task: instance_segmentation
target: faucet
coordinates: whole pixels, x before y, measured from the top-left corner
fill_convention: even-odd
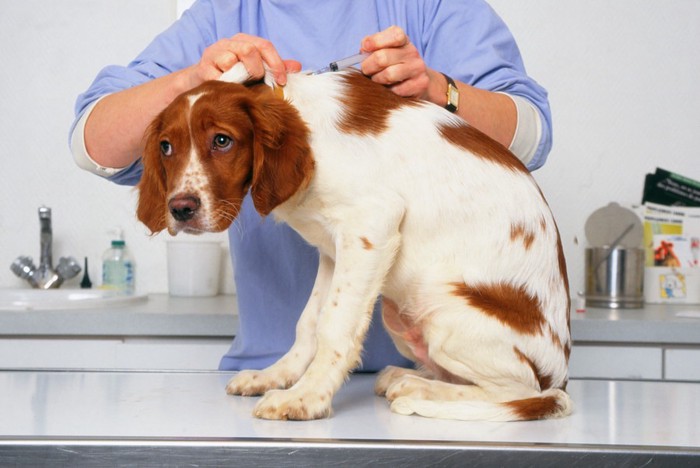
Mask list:
[[[32,258],[27,256],[20,256],[11,264],[10,269],[19,277],[27,280],[33,288],[44,289],[58,288],[65,280],[73,278],[81,271],[81,267],[73,257],[61,257],[55,271],[52,264],[52,238],[51,215],[51,208],[42,206],[38,210],[40,225],[40,264],[38,268],[34,265]]]

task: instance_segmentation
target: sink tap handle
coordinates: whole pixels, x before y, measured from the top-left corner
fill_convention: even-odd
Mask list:
[[[56,270],[58,274],[63,280],[67,280],[72,278],[79,274],[82,269],[76,259],[72,257],[60,257]]]
[[[34,263],[32,258],[28,256],[20,256],[14,260],[10,267],[11,271],[17,276],[28,281],[33,287],[37,287],[38,285],[34,276],[35,271],[36,273],[36,267]]]

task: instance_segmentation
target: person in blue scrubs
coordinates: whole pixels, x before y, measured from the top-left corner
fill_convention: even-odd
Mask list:
[[[287,73],[315,69],[360,51],[371,53],[360,65],[362,72],[399,95],[427,100],[444,106],[507,147],[533,171],[544,163],[551,147],[551,115],[546,91],[527,75],[516,42],[504,23],[484,0],[438,1],[434,0],[199,0],[127,66],[106,66],[87,90],[77,98],[70,139],[75,161],[82,168],[120,184],[135,185],[141,177],[142,136],[150,121],[178,95],[208,80],[215,79],[240,60],[254,77],[262,77],[264,64],[271,69],[278,83],[284,85]],[[318,253],[287,226],[259,216],[248,197],[229,235],[241,324],[230,349],[220,362],[221,370],[260,369],[273,363],[293,345],[296,322],[313,287],[318,261]],[[376,371],[389,364],[406,366],[410,365],[394,348],[382,326],[378,306],[365,345],[361,370]],[[448,79],[459,94],[448,102]]]

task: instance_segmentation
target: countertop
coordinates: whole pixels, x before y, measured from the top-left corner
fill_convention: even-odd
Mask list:
[[[54,310],[0,311],[0,336],[101,336],[105,337],[120,336],[155,337],[222,337],[231,338],[237,333],[238,327],[236,295],[221,295],[210,297],[172,297],[167,294],[150,294],[146,300],[123,306],[90,309]]]
[[[374,375],[355,374],[334,399],[334,415],[328,419],[305,422],[262,421],[250,416],[257,398],[227,396],[223,389],[232,373],[212,372],[197,373],[9,371],[0,374],[0,465],[20,464],[63,466],[118,464],[160,466],[171,465],[306,466],[351,465],[424,466],[433,465],[565,466],[697,466],[700,461],[700,385],[687,383],[571,380],[568,389],[575,403],[575,414],[559,420],[507,423],[444,421],[392,414],[385,400],[372,393]]]
[[[87,310],[7,311],[0,312],[0,337],[35,336],[78,336],[195,337],[230,338],[236,334],[238,329],[236,297],[228,295],[200,298],[177,298],[164,294],[148,295],[148,300],[128,306]],[[574,342],[606,342],[690,344],[700,345],[700,305],[657,305],[647,304],[643,309],[612,309],[590,308],[583,312],[571,311],[571,331]]]
[[[646,304],[640,309],[617,309],[587,308],[583,313],[572,309],[571,314],[571,334],[574,342],[617,342],[658,344],[659,343],[700,345],[700,305],[658,304]]]

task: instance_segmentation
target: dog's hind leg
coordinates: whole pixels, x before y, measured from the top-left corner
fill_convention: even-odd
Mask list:
[[[480,321],[479,326],[464,327],[464,314],[470,312],[463,310],[442,311],[431,318],[423,331],[429,348],[430,359],[434,365],[473,384],[456,384],[428,380],[412,375],[405,375],[395,379],[386,392],[392,411],[402,414],[417,414],[428,417],[467,420],[486,420],[501,421],[551,418],[565,416],[573,410],[569,396],[560,388],[541,385],[545,383],[565,381],[558,375],[548,379],[538,378],[534,363],[524,358],[524,354],[506,338],[508,331],[501,329],[501,324],[488,319]],[[556,347],[550,339],[538,336],[522,338],[523,346],[527,343],[542,347],[554,362],[565,361],[562,350]],[[518,341],[511,333],[511,339]]]
[[[388,366],[379,373],[375,382],[374,392],[378,396],[385,396],[389,388],[397,381],[408,376],[422,377],[428,379],[432,377],[429,373],[423,370],[416,369],[402,368],[394,366]]]
[[[569,395],[561,389],[549,389],[543,392],[538,392],[529,397],[525,397],[513,400],[498,402],[474,399],[461,399],[456,397],[461,390],[455,388],[449,397],[455,398],[441,400],[410,396],[397,397],[391,404],[391,410],[396,413],[407,415],[415,414],[426,417],[446,419],[465,420],[514,421],[556,418],[565,416],[571,413],[573,406]],[[457,387],[455,384],[445,384]],[[437,395],[430,395],[431,398]]]
[[[334,263],[332,259],[325,255],[320,255],[318,271],[311,295],[301,315],[296,327],[296,336],[294,344],[288,352],[274,364],[263,370],[245,370],[240,372],[229,381],[226,389],[227,393],[237,395],[252,396],[264,394],[267,390],[288,388],[297,382],[308,366],[316,351],[316,328],[320,311],[327,294],[333,273]]]
[[[399,398],[406,397],[413,399],[421,399],[447,401],[457,401],[469,399],[488,399],[488,394],[481,388],[477,386],[469,384],[456,384],[423,377],[419,375],[411,373],[405,373],[393,380],[386,389],[384,395],[390,403]]]

